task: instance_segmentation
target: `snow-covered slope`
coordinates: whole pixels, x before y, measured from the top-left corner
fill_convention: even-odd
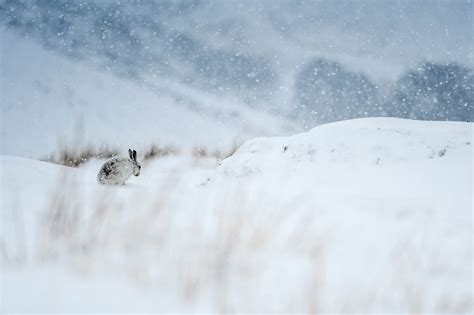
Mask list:
[[[171,145],[180,148],[192,146],[203,146],[213,148],[224,148],[253,136],[285,133],[288,127],[283,121],[263,112],[244,107],[229,100],[216,99],[202,91],[195,91],[176,84],[167,86],[160,91],[154,90],[144,82],[122,79],[112,74],[89,67],[85,63],[75,62],[45,49],[35,42],[22,39],[11,31],[0,29],[1,42],[8,44],[0,45],[1,55],[0,62],[1,74],[0,79],[1,131],[0,153],[4,154],[40,158],[56,153],[65,145],[79,150],[89,145],[97,147],[104,145],[126,151],[130,146],[142,152],[152,144]],[[193,106],[193,102],[200,103],[199,107]]]
[[[317,302],[322,311],[403,312],[467,311],[472,305],[472,239],[473,153],[472,149],[473,129],[470,123],[441,123],[379,118],[355,120],[324,125],[305,133],[290,137],[256,139],[247,142],[231,157],[223,161],[214,179],[218,186],[233,185],[235,193],[226,196],[232,200],[241,200],[234,209],[248,208],[246,214],[266,217],[266,224],[270,227],[277,247],[295,237],[293,246],[309,251],[311,246],[318,246],[319,262],[323,261],[319,271]]]
[[[234,156],[224,161],[221,172],[242,171],[242,166],[250,172],[260,172],[268,169],[286,173],[291,169],[300,166],[305,169],[331,166],[352,168],[414,166],[428,162],[434,163],[441,158],[448,157],[452,159],[465,158],[466,149],[471,149],[470,133],[472,124],[449,122],[431,122],[425,123],[420,121],[389,118],[367,118],[326,124],[313,129],[308,132],[289,137],[281,137],[259,138],[248,141],[240,147]]]
[[[473,127],[471,123],[426,122],[373,118],[323,125],[303,134],[288,137],[255,139],[246,143],[233,155],[215,167],[213,160],[159,159],[143,165],[141,175],[122,187],[100,187],[94,181],[101,161],[94,161],[82,168],[73,169],[6,156],[1,157],[2,173],[2,310],[53,312],[119,311],[288,312],[368,312],[469,313],[473,308],[472,273],[473,264],[472,229],[473,161],[472,149]]]

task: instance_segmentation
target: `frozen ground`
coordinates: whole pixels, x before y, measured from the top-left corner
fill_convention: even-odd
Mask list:
[[[120,187],[101,187],[94,180],[101,161],[92,161],[84,167],[76,169],[10,156],[1,156],[2,186],[1,206],[2,312],[132,312],[151,311],[186,312],[376,312],[471,313],[473,308],[472,151],[473,130],[471,123],[426,122],[372,118],[323,125],[308,132],[290,137],[256,139],[246,143],[231,157],[223,161],[182,156],[159,159],[143,164],[141,176]]]

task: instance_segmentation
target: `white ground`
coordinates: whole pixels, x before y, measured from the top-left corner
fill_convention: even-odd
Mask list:
[[[93,161],[78,170],[27,159],[8,156],[1,156],[1,211],[2,312],[139,312],[143,311],[260,312],[443,312],[472,313],[473,228],[472,204],[473,186],[473,124],[466,123],[428,122],[375,118],[348,121],[320,126],[306,133],[290,137],[256,139],[246,143],[231,157],[219,163],[211,159],[196,159],[182,156],[159,159],[143,164],[141,177],[132,177],[127,185],[119,187],[101,187],[94,181],[101,161]]]

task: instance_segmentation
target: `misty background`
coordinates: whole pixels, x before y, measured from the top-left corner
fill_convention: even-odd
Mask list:
[[[288,134],[311,128],[323,123],[361,117],[386,116],[425,120],[473,121],[474,87],[472,51],[473,26],[472,1],[203,1],[195,0],[173,1],[79,1],[57,0],[48,1],[4,0],[0,2],[0,17],[2,33],[2,116],[4,120],[2,152],[18,150],[18,140],[38,132],[15,133],[12,129],[24,122],[26,130],[35,121],[43,121],[36,131],[51,130],[40,138],[53,138],[56,144],[48,146],[40,139],[41,149],[30,150],[34,145],[27,144],[19,154],[30,155],[52,151],[58,142],[68,143],[67,128],[80,129],[87,143],[114,143],[113,135],[100,137],[105,134],[117,134],[117,129],[135,129],[136,137],[131,130],[119,136],[133,143],[144,143],[143,133],[155,135],[152,141],[179,145],[189,140],[194,144],[225,143],[257,136]],[[121,97],[114,79],[122,84],[136,87],[140,92],[123,92]],[[71,67],[94,71],[77,74]],[[178,131],[180,125],[194,126],[187,131]],[[32,98],[20,100],[25,94],[35,94]],[[104,73],[110,79],[95,80]],[[132,100],[119,104],[128,94]],[[91,84],[90,90],[83,90],[86,84]],[[132,112],[139,112],[135,120]],[[67,121],[62,126],[57,120]],[[29,78],[32,86],[25,85]]]

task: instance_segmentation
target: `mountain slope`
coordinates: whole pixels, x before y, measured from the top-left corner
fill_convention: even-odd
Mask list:
[[[144,83],[121,79],[105,71],[99,71],[79,62],[75,62],[48,51],[33,42],[22,39],[10,31],[2,30],[0,36],[5,45],[1,46],[1,61],[2,74],[0,81],[2,87],[1,102],[2,136],[0,153],[38,158],[58,152],[63,145],[79,149],[88,145],[116,147],[124,152],[131,146],[142,152],[153,143],[178,147],[203,146],[214,148],[230,147],[233,141],[240,141],[256,135],[287,132],[290,125],[266,113],[226,101],[217,99],[201,91],[190,90],[178,85],[169,86],[163,91],[156,91]]]

